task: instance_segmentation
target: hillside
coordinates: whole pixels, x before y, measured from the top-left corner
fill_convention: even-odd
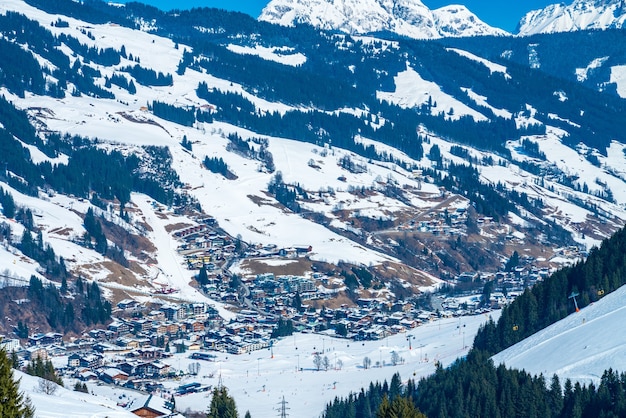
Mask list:
[[[405,381],[394,380],[430,416],[470,413],[469,407],[513,417],[512,408],[529,417],[538,404],[546,416],[566,415],[583,394],[547,388],[542,378],[488,364],[489,355],[528,336],[535,338],[502,354],[502,361],[537,366],[539,371],[595,382],[619,348],[595,324],[614,328],[619,320],[622,280],[626,207],[626,53],[620,29],[540,34],[527,37],[479,36],[458,38],[475,18],[466,8],[422,9],[418,0],[402,2],[418,9],[437,39],[412,39],[383,27],[345,33],[299,24],[283,26],[208,7],[169,14],[139,3],[111,4],[96,0],[5,0],[0,3],[0,295],[0,332],[23,343],[60,339],[116,354],[146,344],[182,382],[159,376],[162,393],[176,391],[180,383],[226,384],[243,412],[248,408],[254,416],[272,416],[279,398],[285,395],[295,416],[318,416],[325,404],[400,371]],[[65,392],[46,412],[57,417],[65,402],[94,404],[75,414],[120,414],[125,412]],[[116,402],[137,395],[134,391],[89,382],[90,390]],[[206,393],[176,396],[180,409],[207,410]],[[194,376],[186,350],[216,350]],[[570,358],[545,364],[540,349],[554,343]],[[572,312],[570,293],[579,293],[582,310],[534,337],[533,333]],[[22,385],[42,411],[48,409],[44,395],[29,392],[33,381],[26,377]],[[476,333],[490,353],[473,352],[463,360]],[[566,405],[549,405],[556,392],[568,398]],[[139,389],[145,376],[130,364]],[[383,387],[369,386],[380,402]],[[56,366],[67,367],[67,356],[58,356]],[[120,356],[106,353],[107,360],[119,365]],[[419,391],[415,379],[433,384]],[[508,396],[519,389],[525,396]]]
[[[18,210],[3,210],[7,226],[6,247],[14,256],[2,265],[11,279],[26,281],[33,272],[59,282],[40,253],[25,254],[21,240],[26,232],[54,252],[46,257],[66,266],[71,275],[98,281],[114,302],[129,296],[146,298],[172,291],[179,300],[209,300],[194,278],[212,255],[198,243],[180,238],[187,228],[213,224],[205,238],[221,248],[211,267],[252,280],[257,273],[253,259],[271,252],[301,256],[305,260],[298,273],[313,278],[316,268],[338,279],[321,293],[343,293],[333,306],[368,296],[396,302],[430,287],[441,278],[453,280],[465,272],[494,275],[517,250],[531,282],[538,279],[539,273],[574,261],[620,227],[626,218],[623,115],[626,105],[621,98],[511,60],[483,55],[439,42],[341,35],[300,27],[287,28],[208,8],[172,15],[135,3],[117,8],[97,1],[84,3],[7,0],[0,5],[4,30],[1,52],[7,63],[2,77],[3,192]],[[342,281],[359,265],[367,268],[349,290]],[[210,299],[228,298],[225,289],[218,289]],[[285,274],[279,262],[271,261],[275,275]],[[473,285],[483,287],[483,277]]]
[[[626,295],[626,286],[621,288],[595,303],[542,330],[494,356],[493,361],[497,364],[503,363],[508,367],[525,370],[532,374],[542,374],[546,376],[558,375],[561,380],[569,379],[585,384],[593,383],[597,385],[604,371],[610,368],[617,371],[625,371],[623,334],[617,331],[625,319],[624,302]]]

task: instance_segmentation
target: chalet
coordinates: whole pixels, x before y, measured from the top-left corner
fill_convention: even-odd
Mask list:
[[[198,315],[202,315],[206,313],[206,308],[204,304],[200,303],[195,303],[190,305],[190,308],[192,315],[196,316]]]
[[[204,341],[204,347],[207,349],[217,351],[222,351],[226,348],[225,347],[222,340],[221,339],[213,338],[205,338]]]
[[[28,341],[29,346],[41,346],[45,345],[58,344],[62,343],[62,339],[63,335],[58,333],[54,333],[50,332],[45,334],[36,334],[32,336],[29,336]]]
[[[138,301],[131,299],[126,299],[119,302],[118,301],[117,307],[122,310],[135,310],[139,309],[141,305]]]
[[[108,329],[112,331],[117,333],[119,337],[120,336],[128,333],[132,330],[131,329],[130,325],[125,322],[118,322],[116,321],[109,324]]]
[[[163,334],[167,334],[168,329],[167,324],[159,323],[157,323],[152,325],[152,327],[150,331],[152,334],[163,335]]]
[[[167,334],[173,335],[179,332],[180,330],[180,325],[176,323],[168,323],[167,326]]]
[[[93,329],[95,330],[90,330],[88,334],[91,339],[98,341],[109,341],[115,338],[117,334],[113,331],[109,330],[97,329]]]
[[[102,366],[103,357],[101,355],[93,354],[87,354],[79,357],[78,361],[79,363],[79,367],[94,369]],[[69,358],[68,361],[69,364]]]
[[[136,399],[127,406],[127,409],[134,414],[143,418],[152,418],[168,416],[172,415],[174,406],[171,402],[159,397],[151,395],[147,395]]]
[[[81,355],[77,353],[72,354],[68,356],[67,366],[73,368],[79,367],[80,363]]]
[[[85,369],[80,371],[76,374],[76,378],[84,382],[86,381],[97,380],[98,378],[97,374],[92,371],[88,369]]]
[[[153,321],[163,321],[166,319],[165,314],[161,311],[157,310],[153,310],[148,313],[148,318]]]
[[[128,380],[129,376],[128,374],[116,368],[107,368],[100,373],[99,378],[104,382],[110,384],[120,384],[120,382],[124,382]]]
[[[136,332],[148,331],[150,330],[152,326],[152,322],[146,319],[139,319],[131,321],[131,324]]]
[[[405,318],[406,319],[401,320],[400,323],[401,326],[407,329],[411,329],[417,327],[419,324],[417,320]]]
[[[387,325],[393,326],[395,325],[399,325],[403,318],[403,316],[401,313],[397,312],[387,317]]]
[[[141,348],[133,351],[133,354],[142,359],[147,360],[154,359],[158,359],[164,357],[163,349],[159,348],[151,347],[146,348]]]
[[[205,327],[204,322],[197,320],[192,320],[188,321],[185,321],[183,324],[186,329],[187,332],[200,332],[204,331]]]
[[[93,350],[100,353],[106,353],[111,354],[128,352],[129,348],[124,345],[119,343],[119,338],[114,345],[108,342],[104,342],[98,343],[93,346]]]
[[[158,361],[152,361],[138,364],[134,369],[135,374],[139,376],[146,377],[162,377],[167,375],[170,371],[170,366],[166,364],[162,363]]]
[[[135,368],[138,364],[140,364],[135,361],[123,361],[125,362],[117,363],[117,368],[125,373],[130,376],[131,375],[135,375]]]

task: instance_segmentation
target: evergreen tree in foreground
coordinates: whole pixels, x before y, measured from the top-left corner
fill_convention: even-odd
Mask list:
[[[213,390],[212,398],[207,418],[238,418],[238,415],[234,399],[229,395],[227,389],[220,385]]]
[[[30,404],[30,400],[19,392],[19,383],[14,379],[10,361],[4,349],[0,349],[0,417],[7,418],[29,418],[34,416],[34,409]]]
[[[425,418],[427,416],[417,410],[411,399],[404,397],[396,397],[390,403],[388,400],[386,396],[385,396],[376,414],[376,418]]]

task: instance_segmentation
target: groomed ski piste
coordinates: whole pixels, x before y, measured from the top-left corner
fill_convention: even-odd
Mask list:
[[[555,372],[563,383],[566,378],[586,384],[592,383],[597,384],[605,370],[611,368],[620,372],[626,371],[626,333],[623,329],[626,318],[626,285],[605,296],[600,300],[569,316],[496,355],[493,359],[496,365],[502,363],[511,368],[524,369],[532,374],[543,374],[548,380]]]

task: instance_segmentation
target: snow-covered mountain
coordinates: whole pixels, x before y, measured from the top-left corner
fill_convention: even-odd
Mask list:
[[[626,17],[626,6],[623,0],[576,0],[568,5],[562,3],[550,5],[543,9],[534,10],[526,14],[518,24],[517,33],[523,36],[527,36],[540,33],[546,33],[563,32],[579,30],[592,29],[623,28]]]
[[[391,1],[377,0],[342,0],[338,1],[324,0],[273,0],[262,11],[259,20],[290,26],[299,23],[306,23],[319,28],[330,30],[337,30],[351,34],[360,34],[386,31],[417,39],[487,35],[507,35],[505,31],[487,25],[465,7],[460,5],[448,6],[432,11],[419,0],[395,0]]]

